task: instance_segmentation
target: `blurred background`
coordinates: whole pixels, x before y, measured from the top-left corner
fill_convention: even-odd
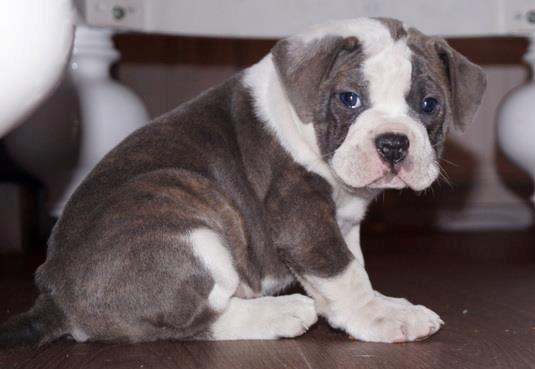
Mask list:
[[[77,2],[76,34],[73,53],[59,84],[41,105],[0,140],[0,252],[7,253],[44,245],[50,229],[73,188],[105,153],[131,131],[258,61],[270,50],[278,37],[325,18],[344,18],[353,13],[340,11],[350,2],[340,1],[327,7],[329,11],[322,13],[326,5],[320,1],[309,2],[311,7],[297,20],[290,19],[302,2],[292,0],[288,6],[276,1],[257,10],[254,17],[246,4],[235,2],[236,12],[221,13],[220,4],[204,0],[188,7],[168,1],[87,0]],[[354,14],[398,17],[426,32],[444,35],[453,47],[484,68],[488,78],[488,88],[476,120],[463,132],[453,132],[448,141],[442,164],[446,176],[424,193],[389,191],[375,201],[367,219],[367,228],[374,231],[405,230],[429,230],[475,232],[528,230],[533,228],[533,210],[529,200],[534,187],[529,175],[504,155],[497,142],[497,114],[506,96],[529,81],[531,72],[524,60],[529,48],[529,36],[533,31],[531,3],[524,1],[503,2],[474,1],[467,5],[455,0],[444,9],[423,8],[425,2],[415,0],[412,7],[395,5],[388,1],[363,1],[354,6]],[[286,15],[271,9],[278,4],[290,7]],[[455,20],[448,14],[463,14]],[[213,24],[213,18],[221,19],[220,24]]]

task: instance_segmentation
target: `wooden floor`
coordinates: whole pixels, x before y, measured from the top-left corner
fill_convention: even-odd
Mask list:
[[[368,344],[349,339],[346,334],[330,329],[322,320],[301,338],[275,341],[209,342],[163,342],[137,345],[77,344],[63,340],[37,350],[19,350],[0,353],[0,369],[31,369],[156,368],[230,368],[234,369],[269,368],[384,368],[407,369],[430,368],[434,369],[477,368],[486,369],[499,368],[510,369],[535,368],[535,231],[521,233],[465,234],[374,234],[363,237],[366,244],[367,267],[376,288],[386,294],[408,297],[411,301],[424,304],[439,313],[446,323],[440,332],[426,341],[407,344]],[[31,305],[35,293],[28,275],[38,259],[0,258],[0,320]]]

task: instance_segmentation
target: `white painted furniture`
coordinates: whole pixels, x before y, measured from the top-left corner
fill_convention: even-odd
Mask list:
[[[499,111],[497,122],[497,131],[499,143],[501,147],[508,157],[527,172],[535,182],[535,76],[535,32],[530,36],[530,46],[524,58],[531,68],[532,73],[531,80],[510,93],[502,104]],[[530,199],[535,207],[535,192]]]
[[[0,138],[22,122],[51,92],[57,84],[65,69],[71,49],[74,32],[74,15],[71,0],[1,0],[0,5]],[[23,224],[24,200],[23,189],[12,183],[0,183],[0,252],[11,252],[20,251],[28,234],[27,224]]]
[[[455,0],[439,1],[417,0],[223,0],[84,0],[86,18],[91,25],[107,26],[146,32],[168,33],[172,34],[256,38],[280,38],[299,31],[312,24],[332,19],[351,18],[362,16],[386,16],[400,19],[426,33],[447,36],[476,36],[499,35],[535,30],[534,25],[527,19],[527,13],[535,8],[533,0]]]
[[[112,42],[113,31],[100,27],[88,27],[79,16],[75,30],[75,14],[73,0],[6,0],[6,4],[0,5],[0,40],[7,38],[6,43],[1,43],[0,73],[4,94],[0,94],[0,136],[15,124],[27,118],[21,126],[14,129],[4,138],[6,148],[11,157],[30,174],[42,181],[47,190],[47,208],[55,218],[60,215],[67,200],[80,183],[109,150],[115,146],[130,133],[147,122],[149,117],[142,103],[131,91],[110,78],[110,65],[120,58]]]
[[[0,138],[31,113],[47,96],[56,85],[64,70],[72,44],[74,30],[73,25],[74,15],[71,0],[2,0],[0,6]]]
[[[31,174],[42,181],[47,191],[47,206],[49,213],[55,217],[59,217],[68,199],[81,182],[100,160],[127,135],[148,122],[149,118],[142,102],[129,89],[110,78],[110,67],[119,57],[111,39],[113,31],[103,28],[94,28],[79,24],[76,29],[73,51],[66,75],[59,89],[22,125],[8,135],[5,139],[6,148],[14,160]]]

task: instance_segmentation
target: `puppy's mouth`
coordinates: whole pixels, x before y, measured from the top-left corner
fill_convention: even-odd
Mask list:
[[[400,189],[409,186],[402,178],[399,174],[399,170],[391,170],[386,173],[381,177],[373,181],[365,187],[371,188],[378,189]]]
[[[372,156],[369,159],[358,162],[354,165],[351,161],[347,167],[330,165],[331,172],[340,186],[347,191],[352,193],[366,191],[375,192],[379,190],[392,189],[400,189],[409,188],[415,191],[420,191],[428,187],[436,178],[438,171],[432,164],[426,165],[420,163],[410,156],[406,157],[405,160],[393,164],[382,161]]]
[[[428,187],[432,182],[434,180],[433,175],[428,175],[431,171],[432,167],[425,171],[425,176],[422,171],[421,176],[415,176],[415,173],[411,172],[412,166],[411,164],[402,163],[404,164],[394,167],[385,167],[381,176],[371,181],[366,187],[372,189],[398,189],[409,188],[415,191],[420,191]]]
[[[346,183],[334,170],[330,170],[334,176],[339,184],[347,191],[352,193],[359,192],[359,193],[363,190],[371,190],[394,189],[400,189],[408,187],[411,187],[402,177],[400,174],[401,166],[397,166],[394,168],[385,168],[382,174],[361,187],[356,187]]]

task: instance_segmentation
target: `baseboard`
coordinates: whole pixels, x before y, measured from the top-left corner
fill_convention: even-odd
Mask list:
[[[471,204],[469,208],[455,209],[441,208],[437,213],[435,219],[436,228],[446,231],[470,231],[493,230],[524,230],[528,229],[534,224],[535,214],[535,210],[527,205],[523,206],[516,205],[512,206],[503,205]]]

